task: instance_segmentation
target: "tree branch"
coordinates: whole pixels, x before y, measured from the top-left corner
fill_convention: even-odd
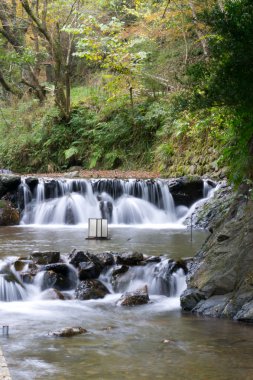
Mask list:
[[[35,15],[28,2],[28,0],[20,0],[23,7],[27,14],[35,24],[37,27],[40,33],[43,34],[46,39],[49,43],[51,46],[52,44],[52,40],[50,35],[45,25],[42,24],[36,15]]]

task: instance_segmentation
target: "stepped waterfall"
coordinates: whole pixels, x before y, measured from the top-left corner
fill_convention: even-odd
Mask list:
[[[33,186],[29,186],[24,179],[21,185],[20,190],[22,202],[22,216],[21,225],[34,224],[39,225],[68,224],[72,225],[83,224],[87,224],[89,218],[106,218],[109,223],[118,225],[157,224],[174,224],[179,222],[187,213],[190,208],[185,205],[175,203],[166,181],[162,180],[134,180],[104,179],[90,180],[78,179],[67,179],[49,180],[41,179]],[[202,197],[207,197],[209,192],[213,188],[205,181],[203,181]]]

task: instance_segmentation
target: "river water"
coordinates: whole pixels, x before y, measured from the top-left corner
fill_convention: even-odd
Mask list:
[[[230,321],[196,317],[180,312],[179,297],[151,296],[151,304],[130,308],[116,306],[120,294],[112,294],[101,300],[84,301],[70,300],[66,301],[54,300],[44,300],[35,294],[33,298],[27,301],[13,302],[0,302],[1,325],[9,325],[9,336],[0,335],[0,342],[5,354],[13,380],[43,379],[52,380],[84,379],[89,380],[152,379],[227,380],[253,380],[253,331],[251,326]],[[51,227],[20,226],[0,228],[0,253],[2,259],[12,256],[24,255],[35,250],[58,250],[62,253],[69,253],[74,248],[96,252],[107,250],[122,252],[126,250],[137,250],[149,255],[165,255],[172,258],[190,257],[201,246],[208,234],[203,231],[194,231],[191,243],[190,232],[182,228],[155,228],[121,227],[109,226],[110,241],[96,241],[84,240],[87,235],[87,228],[78,226],[72,227],[55,226]],[[53,338],[47,333],[68,326],[81,326],[87,329],[89,333],[71,338]]]

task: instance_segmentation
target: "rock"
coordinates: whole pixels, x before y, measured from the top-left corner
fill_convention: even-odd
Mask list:
[[[245,304],[243,306],[239,312],[234,316],[234,320],[236,320],[240,321],[253,323],[253,299],[252,301]]]
[[[126,273],[129,269],[129,267],[125,265],[119,265],[115,266],[112,272],[112,278],[115,278],[122,274]]]
[[[66,327],[59,330],[52,332],[49,333],[50,336],[63,337],[73,337],[73,336],[82,334],[87,333],[87,330],[81,327]]]
[[[171,274],[176,272],[180,269],[181,269],[185,272],[183,273],[186,274],[188,273],[187,262],[185,260],[181,259],[180,259],[176,261],[172,261],[169,269],[169,273]]]
[[[181,296],[181,305],[182,309],[186,311],[190,311],[194,309],[194,308],[201,300],[205,299],[206,296],[205,293],[195,288],[189,288],[191,289],[186,289]]]
[[[0,226],[6,226],[17,225],[19,224],[20,216],[18,210],[13,207],[12,207],[11,203],[5,200],[0,200]]]
[[[216,316],[224,318],[233,318],[237,320],[251,321],[253,290],[253,227],[253,200],[250,199],[250,188],[247,186],[241,186],[236,196],[232,196],[232,201],[223,220],[216,222],[213,232],[195,257],[187,276],[187,291],[182,294],[181,299],[181,304],[184,310],[191,310],[196,313],[211,316]],[[200,294],[203,299],[198,299]],[[195,299],[195,293],[198,297]],[[191,289],[195,289],[194,293]]]
[[[70,290],[75,288],[77,283],[77,277],[76,273],[71,267],[66,264],[48,264],[41,268],[45,271],[43,278],[42,286],[42,290],[44,290],[50,288],[54,288],[61,291],[62,290]]]
[[[223,311],[225,307],[228,302],[231,295],[216,295],[218,296],[213,296],[205,300],[200,301],[194,308],[192,311],[195,313],[211,317],[221,317]]]
[[[96,265],[92,262],[83,262],[79,263],[79,280],[81,281],[90,279],[94,279],[98,278],[101,272],[101,267],[100,267]]]
[[[148,303],[150,299],[149,298],[147,285],[143,286],[145,287],[136,290],[132,292],[128,292],[124,293],[118,301],[117,303],[118,303],[122,306],[133,306],[146,304]]]
[[[114,255],[110,252],[102,252],[104,253],[99,253],[96,255],[100,262],[103,268],[107,266],[111,266],[115,264]]]
[[[203,192],[204,188],[203,181],[200,177],[182,177],[177,179],[169,181],[168,185],[170,192],[172,195],[176,206],[183,205],[189,207],[198,200],[203,197]]]
[[[142,253],[136,252],[128,252],[120,254],[119,254],[116,259],[116,263],[119,264],[127,265],[132,266],[140,264],[143,260],[144,258]]]
[[[225,181],[224,181],[217,184],[217,189],[214,193],[212,197],[205,200],[200,203],[195,209],[192,215],[192,217],[188,217],[184,222],[189,228],[192,222],[193,228],[201,228],[208,229],[213,231],[223,218],[224,218],[230,207],[234,198],[231,187],[227,185]],[[206,180],[209,186],[213,186],[210,180]]]
[[[17,191],[18,187],[21,183],[21,177],[16,175],[10,174],[0,174],[0,198],[4,196],[6,193],[10,192]]]
[[[85,262],[89,261],[86,254],[82,251],[78,251],[74,250],[69,256],[69,263],[77,268],[81,262]]]
[[[56,251],[35,251],[31,253],[30,258],[33,262],[39,265],[43,265],[52,264],[58,263],[60,260],[60,252]]]
[[[34,177],[27,177],[25,180],[25,182],[28,186],[31,191],[33,191],[37,186],[39,182],[38,178]]]
[[[105,296],[106,295],[110,293],[108,289],[98,280],[94,279],[93,279],[92,280],[80,281],[78,285],[75,290],[75,298],[80,300],[84,300],[95,299],[104,298]]]

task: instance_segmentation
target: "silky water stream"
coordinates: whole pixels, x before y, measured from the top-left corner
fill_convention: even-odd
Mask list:
[[[97,380],[144,379],[237,380],[242,379],[249,380],[253,378],[253,366],[251,361],[253,350],[253,332],[250,326],[223,320],[205,319],[182,313],[180,309],[179,296],[185,285],[183,272],[179,270],[174,274],[172,279],[174,286],[170,294],[159,294],[159,286],[153,286],[155,264],[151,264],[148,269],[143,269],[141,275],[137,274],[118,292],[112,292],[103,299],[84,301],[72,299],[62,301],[45,299],[39,285],[39,275],[33,286],[27,286],[22,300],[9,302],[0,301],[0,312],[2,325],[9,325],[9,336],[1,336],[0,343],[5,353],[13,380],[43,379],[56,380],[78,379]],[[200,247],[207,236],[206,231],[193,231],[192,242],[190,233],[182,224],[183,218],[191,211],[185,206],[175,206],[165,187],[165,195],[159,190],[156,196],[146,188],[138,197],[128,187],[127,194],[120,194],[116,197],[103,189],[87,192],[87,185],[82,197],[91,204],[92,213],[101,212],[101,199],[97,196],[102,194],[102,202],[112,202],[113,208],[106,203],[102,211],[109,212],[112,222],[109,226],[110,240],[102,241],[86,240],[88,211],[81,212],[84,202],[79,196],[81,192],[72,192],[67,184],[68,189],[57,194],[54,187],[54,196],[47,196],[43,182],[37,188],[36,192],[30,193],[27,188],[22,224],[17,227],[5,227],[0,229],[1,265],[14,262],[16,257],[25,256],[36,250],[44,251],[55,250],[60,251],[64,261],[74,248],[95,253],[107,251],[118,252],[136,250],[148,255],[161,256],[160,270],[168,260],[192,256]],[[151,290],[149,304],[129,308],[120,306],[116,303],[123,291],[136,288],[146,282]],[[87,329],[88,333],[70,338],[56,338],[47,334],[65,326],[81,326]],[[106,281],[106,273],[101,280]]]

